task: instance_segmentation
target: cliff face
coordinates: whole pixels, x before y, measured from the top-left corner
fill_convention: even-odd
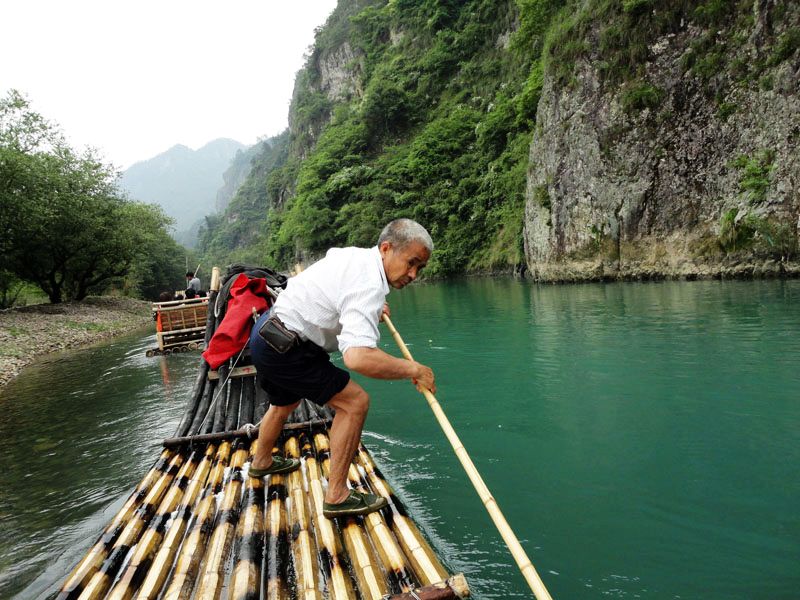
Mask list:
[[[324,253],[331,246],[372,244],[389,218],[412,217],[427,226],[438,247],[426,271],[435,275],[527,272],[543,281],[632,278],[739,276],[798,273],[799,164],[800,4],[768,0],[342,0],[320,30],[303,69],[298,73],[289,115],[289,129],[273,149],[256,158],[251,173],[223,216],[207,220],[202,247],[220,263],[234,257],[262,261],[284,268]]]
[[[799,13],[797,4],[760,1],[727,9],[741,12],[709,27],[687,18],[668,31],[652,37],[634,78],[612,83],[604,75],[604,35],[613,25],[598,19],[588,25],[588,54],[576,60],[571,80],[565,82],[552,68],[545,76],[530,155],[526,193],[524,236],[527,264],[533,278],[544,281],[624,278],[740,276],[800,272],[796,259],[800,209],[800,152],[800,102]]]

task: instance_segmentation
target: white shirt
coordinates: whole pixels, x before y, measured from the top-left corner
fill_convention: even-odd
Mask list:
[[[378,325],[389,289],[380,253],[377,247],[367,249],[350,247],[330,249],[324,258],[289,280],[287,287],[278,297],[273,310],[288,328],[299,333],[302,338],[312,341],[330,353],[338,349],[343,353],[351,347],[376,347],[380,337]]]

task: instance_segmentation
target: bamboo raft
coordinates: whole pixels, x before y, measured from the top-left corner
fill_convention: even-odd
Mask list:
[[[283,599],[443,600],[468,597],[470,592],[463,575],[448,573],[374,462],[368,450],[361,444],[349,471],[349,481],[353,488],[387,497],[388,507],[366,516],[329,520],[321,514],[330,458],[328,431],[333,413],[304,401],[291,416],[273,452],[301,459],[301,470],[256,480],[246,474],[258,443],[256,426],[267,409],[267,399],[244,352],[213,372],[202,360],[183,415],[173,438],[166,439],[160,456],[88,552],[67,577],[56,598],[60,599],[215,599],[223,597],[234,600]],[[205,338],[207,343],[220,321],[209,310]],[[214,306],[216,292],[209,299]]]
[[[202,349],[204,344],[208,312],[208,298],[203,297],[189,299],[152,303],[152,311],[156,326],[157,348],[147,350],[145,354],[149,357],[193,350]]]

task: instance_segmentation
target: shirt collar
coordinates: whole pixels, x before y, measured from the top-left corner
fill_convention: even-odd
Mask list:
[[[383,286],[383,290],[384,294],[388,294],[390,291],[385,272],[381,255],[378,246],[372,248],[377,264],[380,273]]]

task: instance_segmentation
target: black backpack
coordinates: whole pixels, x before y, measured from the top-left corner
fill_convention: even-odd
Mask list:
[[[250,279],[262,278],[266,280],[267,287],[271,295],[270,304],[272,304],[279,293],[286,287],[289,278],[285,275],[267,267],[250,266],[239,264],[233,264],[229,266],[225,275],[222,279],[220,289],[215,302],[214,309],[214,315],[218,318],[224,316],[230,294],[230,290],[238,275],[243,273]]]

